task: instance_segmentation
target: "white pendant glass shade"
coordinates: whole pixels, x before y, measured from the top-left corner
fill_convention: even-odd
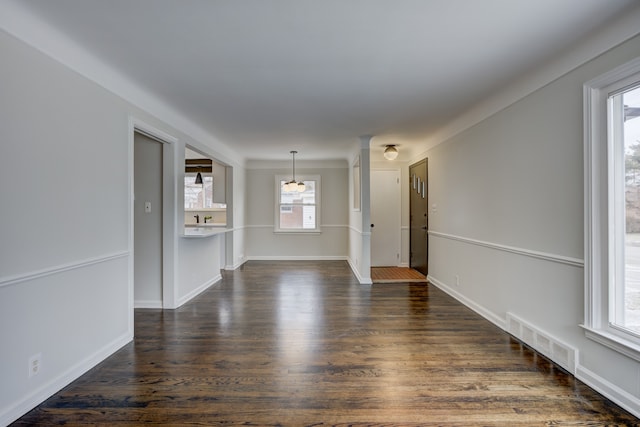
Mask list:
[[[398,151],[395,145],[387,145],[384,151],[384,157],[388,160],[394,160],[398,155]]]

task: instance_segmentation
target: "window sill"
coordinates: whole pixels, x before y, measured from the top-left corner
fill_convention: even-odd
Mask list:
[[[640,345],[625,339],[617,335],[601,330],[590,328],[584,325],[580,325],[585,331],[586,337],[633,359],[640,362]]]

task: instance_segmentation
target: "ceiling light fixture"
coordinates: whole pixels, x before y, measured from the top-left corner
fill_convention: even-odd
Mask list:
[[[295,154],[297,154],[297,151],[291,151],[292,157],[292,180],[287,182],[283,184],[283,189],[288,192],[292,192],[296,191],[301,193],[305,191],[305,186],[304,181],[296,182],[295,177]]]
[[[398,155],[398,151],[396,147],[396,145],[390,144],[391,145],[386,145],[386,147],[384,151],[384,157],[388,160],[394,160]]]
[[[202,176],[200,172],[198,172],[195,179],[195,184],[203,184],[203,180]]]

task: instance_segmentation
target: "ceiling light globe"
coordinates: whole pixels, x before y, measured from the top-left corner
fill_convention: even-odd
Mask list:
[[[302,182],[297,183],[296,188],[297,186],[297,191],[300,193],[304,192],[306,187],[305,186],[304,182],[300,181]]]
[[[395,147],[395,145],[387,145],[384,151],[384,157],[388,160],[394,160],[398,155],[398,151]]]

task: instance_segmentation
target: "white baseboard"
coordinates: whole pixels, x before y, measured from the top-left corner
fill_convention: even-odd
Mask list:
[[[163,306],[162,301],[158,300],[134,300],[134,308],[146,308],[159,309],[163,308]]]
[[[501,329],[506,331],[506,324],[505,320],[501,318],[494,313],[484,308],[484,307],[469,299],[452,288],[428,274],[427,280],[434,285],[480,315],[494,324]]]
[[[213,285],[221,281],[223,277],[219,274],[214,277],[182,297],[178,301],[176,308],[178,308],[197,296]]]
[[[280,255],[276,256],[248,256],[246,260],[267,261],[328,261],[347,260],[347,256],[293,256]]]
[[[588,369],[578,364],[576,368],[576,372],[575,376],[580,380],[601,394],[614,402],[631,413],[635,416],[640,418],[640,399],[601,377]]]
[[[361,276],[358,270],[350,258],[347,258],[347,261],[353,273],[356,277],[358,280],[360,284],[367,285],[372,285],[373,283],[372,279],[369,277],[370,278],[365,278]]]
[[[450,287],[439,281],[432,276],[428,276],[428,281],[503,330],[521,340],[573,374],[576,378],[636,416],[640,418],[640,398],[636,397],[584,367],[578,363],[578,350],[564,343],[512,314],[508,312],[509,324],[491,312],[465,297]]]
[[[16,420],[57,392],[68,385],[94,367],[128,343],[133,339],[131,332],[127,332],[93,354],[68,369],[53,379],[17,401],[0,410],[0,425],[4,426]]]

